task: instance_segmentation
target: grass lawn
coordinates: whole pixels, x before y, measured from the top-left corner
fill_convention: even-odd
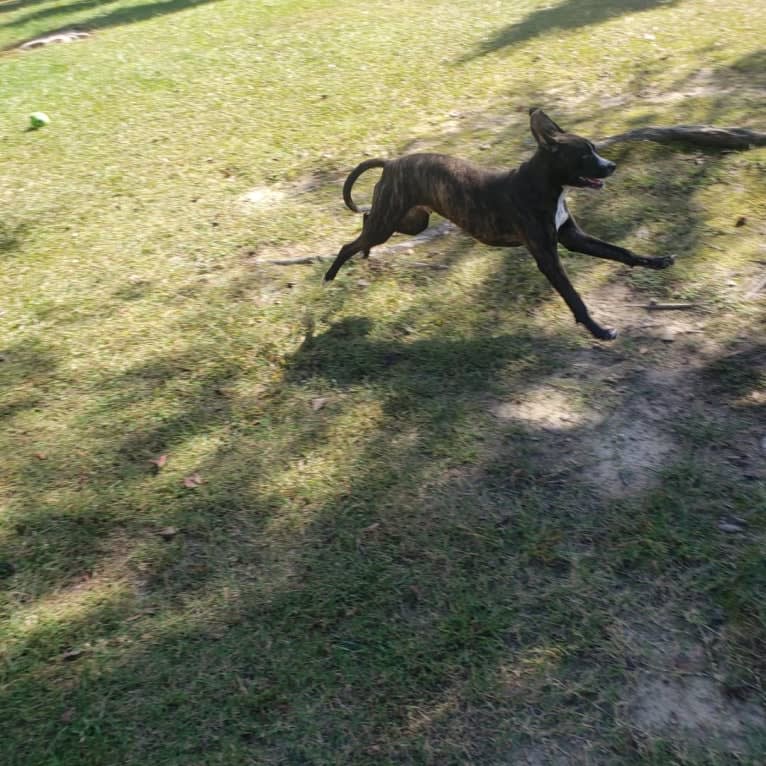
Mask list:
[[[578,327],[524,251],[486,248],[455,232],[347,265],[331,287],[320,286],[325,264],[276,266],[269,259],[336,252],[361,226],[339,198],[342,181],[359,160],[417,150],[446,151],[490,165],[515,165],[532,151],[526,108],[539,104],[561,125],[594,139],[640,126],[706,123],[766,130],[766,16],[749,0],[552,0],[351,3],[334,0],[0,1],[0,10],[0,491],[0,763],[4,766],[232,766],[410,764],[501,766],[764,764],[766,749],[766,149],[727,153],[648,144],[616,145],[604,153],[620,166],[603,193],[571,193],[570,206],[589,232],[647,254],[676,254],[675,267],[655,273],[565,254],[566,267],[598,321],[622,331],[615,343],[597,343]],[[17,44],[69,26],[88,30],[87,39],[20,52]],[[688,303],[685,311],[648,311],[651,299]],[[25,130],[35,110],[52,118],[40,131]],[[354,189],[357,200],[369,199],[373,171]]]

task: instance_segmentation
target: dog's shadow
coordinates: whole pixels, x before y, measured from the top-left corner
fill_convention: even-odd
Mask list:
[[[489,390],[492,380],[502,368],[511,363],[524,365],[526,375],[533,379],[545,374],[547,351],[531,334],[474,335],[465,337],[434,337],[410,339],[408,330],[401,330],[401,337],[392,337],[390,328],[385,329],[390,337],[376,337],[374,324],[366,317],[347,317],[333,324],[325,331],[317,335],[309,331],[300,347],[284,361],[287,381],[305,383],[310,381],[336,389],[350,388],[356,385],[372,384],[384,391],[390,408],[397,411],[407,408],[407,401],[415,408],[418,400],[444,397],[448,399]]]

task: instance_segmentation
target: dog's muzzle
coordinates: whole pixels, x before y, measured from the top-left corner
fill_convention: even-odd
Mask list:
[[[616,169],[616,163],[604,159],[600,157],[598,165],[599,175],[591,177],[580,176],[580,180],[584,186],[589,188],[600,189],[604,186],[604,179],[612,175]]]

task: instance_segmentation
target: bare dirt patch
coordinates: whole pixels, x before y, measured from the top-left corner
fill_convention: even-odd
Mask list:
[[[572,393],[552,385],[542,385],[531,389],[520,396],[508,401],[495,402],[490,407],[490,412],[500,420],[516,421],[544,429],[567,430],[586,424],[597,422],[599,416]]]
[[[560,456],[563,437],[572,440],[572,449],[567,450],[567,461],[572,469],[578,469],[598,493],[607,498],[615,498],[646,490],[658,483],[662,469],[675,447],[675,441],[667,426],[672,414],[682,406],[682,397],[677,394],[676,379],[669,371],[642,358],[625,359],[614,346],[605,351],[597,347],[574,352],[569,357],[569,375],[566,379],[550,382],[523,392],[509,400],[491,404],[489,410],[496,418],[520,424],[532,431],[548,432],[551,436],[550,444],[542,444]],[[592,398],[596,390],[600,399]]]
[[[597,312],[606,313],[621,330],[623,337],[636,348],[628,357],[614,365],[614,352],[618,345],[606,352],[580,351],[572,361],[577,377],[584,381],[600,380],[606,388],[621,394],[614,410],[607,401],[600,403],[602,417],[582,434],[581,453],[589,459],[588,474],[594,486],[606,497],[618,497],[647,490],[659,483],[664,465],[671,460],[676,446],[672,425],[685,416],[703,407],[708,415],[712,414],[709,402],[703,402],[700,375],[705,365],[721,351],[719,343],[706,332],[708,316],[698,309],[675,311],[656,311],[649,308],[651,302],[635,293],[625,284],[612,282],[588,296]]]
[[[286,191],[278,187],[262,186],[256,186],[240,196],[239,201],[242,207],[248,210],[256,210],[272,208],[283,201],[287,195]]]
[[[704,643],[696,636],[692,627],[662,611],[647,610],[641,621],[630,620],[615,627],[614,636],[620,655],[628,659],[629,664],[637,668],[631,687],[625,690],[622,707],[625,722],[639,739],[662,737],[684,745],[687,749],[704,748],[736,753],[743,746],[749,731],[766,731],[766,712],[756,703],[727,693],[726,688],[716,679],[720,661],[717,657],[716,642],[721,638],[708,632]]]
[[[763,729],[766,725],[766,718],[762,709],[755,704],[728,697],[713,679],[700,676],[670,677],[658,674],[648,674],[640,679],[628,705],[629,724],[644,735],[661,736],[672,735],[672,739],[680,739],[691,744],[702,743],[719,744],[727,750],[735,750],[744,744],[744,739],[749,729]]]
[[[603,424],[601,428],[594,430],[586,441],[587,449],[594,458],[590,474],[591,481],[602,493],[610,498],[645,490],[656,484],[659,479],[659,473],[674,446],[674,441],[650,420],[619,415]]]
[[[253,187],[238,197],[239,206],[246,212],[252,212],[271,209],[311,194],[317,194],[323,186],[329,183],[339,186],[342,181],[342,177],[333,173],[321,172],[317,173],[309,173],[291,182],[283,182],[272,184],[260,184]]]
[[[510,759],[504,762],[511,766],[591,766],[600,762],[589,757],[583,747],[577,743],[562,740],[546,744],[535,744],[515,751]]]

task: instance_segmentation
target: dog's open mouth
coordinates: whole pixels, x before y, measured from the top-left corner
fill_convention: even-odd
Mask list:
[[[604,185],[604,180],[597,178],[593,178],[581,176],[579,179],[584,186],[595,189],[602,189]]]

